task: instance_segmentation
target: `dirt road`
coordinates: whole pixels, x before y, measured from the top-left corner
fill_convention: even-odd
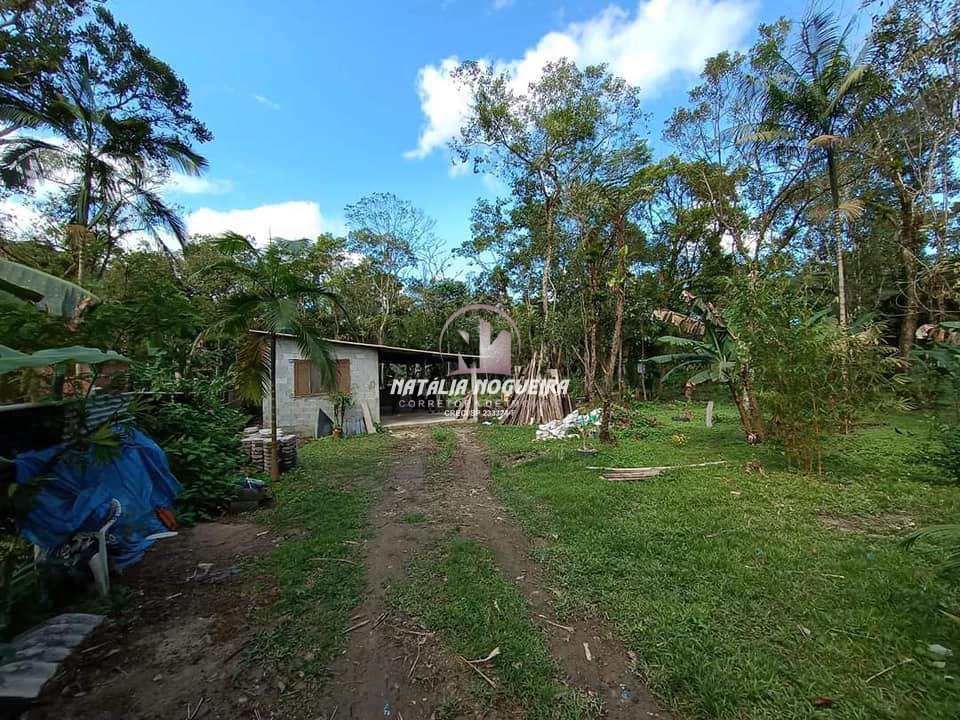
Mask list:
[[[369,623],[351,632],[347,651],[335,662],[325,701],[330,713],[336,708],[339,717],[365,719],[396,716],[410,720],[435,718],[435,709],[452,697],[464,697],[473,677],[438,640],[412,618],[398,616],[387,603],[386,590],[403,576],[403,564],[429,549],[442,538],[458,533],[488,546],[505,578],[515,583],[531,607],[533,620],[540,626],[569,686],[589,691],[603,699],[606,718],[665,718],[632,669],[630,655],[621,642],[594,616],[561,622],[556,616],[542,568],[531,557],[529,540],[491,491],[487,464],[470,425],[453,426],[457,442],[451,459],[430,470],[424,460],[425,452],[433,444],[426,429],[411,429],[398,436],[392,469],[382,500],[375,513],[376,535],[368,544],[366,556],[369,593],[356,614],[357,622]],[[481,717],[522,717],[522,708],[498,708],[499,713]],[[423,513],[431,522],[412,525],[403,521],[411,513]],[[460,707],[471,706],[466,698]]]

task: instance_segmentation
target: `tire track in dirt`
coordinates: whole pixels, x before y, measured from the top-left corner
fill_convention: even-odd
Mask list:
[[[532,620],[543,630],[550,651],[559,664],[566,684],[599,696],[604,703],[606,719],[671,718],[671,714],[661,711],[631,667],[629,654],[624,644],[595,618],[578,618],[571,633],[562,628],[552,605],[543,568],[531,557],[529,539],[492,492],[486,461],[470,425],[448,425],[457,435],[457,447],[446,468],[427,467],[427,459],[436,448],[427,428],[410,428],[397,433],[383,494],[372,515],[373,531],[364,548],[367,589],[363,599],[352,614],[347,648],[330,665],[330,678],[319,698],[301,700],[303,718],[431,720],[445,699],[459,698],[461,710],[477,705],[469,690],[476,680],[433,633],[389,605],[390,586],[405,579],[406,565],[456,533],[489,547],[502,574],[519,588],[533,612]],[[496,718],[523,718],[524,708],[499,707],[488,712],[472,709],[457,717]],[[410,524],[404,522],[405,513],[424,512],[430,522]],[[591,658],[585,657],[584,642],[589,646]]]
[[[367,588],[361,603],[353,610],[347,647],[330,666],[330,677],[319,701],[305,702],[303,717],[369,720],[376,718],[397,718],[401,720],[428,720],[446,697],[464,697],[470,679],[449,653],[445,652],[432,633],[392,609],[388,598],[390,586],[404,577],[406,563],[438,543],[442,530],[440,523],[405,523],[405,513],[428,511],[433,504],[425,473],[426,458],[435,448],[424,429],[412,428],[396,433],[396,441],[390,453],[390,469],[381,498],[371,517],[372,535],[363,548]]]
[[[620,639],[596,617],[578,617],[571,633],[561,627],[551,602],[544,570],[531,556],[529,539],[499,500],[493,495],[486,460],[470,425],[456,426],[458,445],[437,500],[445,517],[459,526],[461,534],[476,540],[490,549],[504,576],[518,587],[533,611],[533,620],[544,631],[551,652],[564,672],[567,684],[595,694],[604,700],[605,717],[613,720],[644,718],[672,718],[671,713],[661,709],[633,669],[629,651]],[[589,659],[584,645],[589,648]]]

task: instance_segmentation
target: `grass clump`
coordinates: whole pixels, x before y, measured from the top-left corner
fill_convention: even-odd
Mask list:
[[[915,438],[924,436],[931,420],[917,415],[896,415],[825,442],[823,477],[792,471],[782,449],[771,443],[747,446],[730,405],[719,408],[717,427],[705,428],[700,407],[691,423],[675,423],[676,406],[644,406],[641,437],[624,431],[617,446],[603,446],[599,457],[583,460],[570,453],[577,441],[545,443],[542,457],[523,464],[501,463],[493,473],[496,490],[530,531],[548,540],[544,555],[569,608],[595,607],[608,617],[640,658],[654,691],[692,715],[734,720],[816,716],[815,700],[831,698],[831,718],[954,718],[960,700],[960,661],[960,625],[946,614],[959,615],[957,589],[935,575],[938,557],[903,547],[904,528],[949,522],[960,514],[960,488],[930,482],[932,469],[915,461]],[[585,467],[676,465],[722,459],[728,464],[676,470],[641,483],[607,482]],[[496,456],[507,457],[533,445],[531,428],[483,427],[480,434]],[[922,653],[932,643],[952,650],[943,667],[932,666]],[[680,430],[689,440],[680,446],[670,440]]]
[[[597,708],[591,708],[589,699],[566,688],[557,681],[558,669],[547,648],[544,637],[531,620],[531,611],[517,588],[503,578],[486,548],[469,539],[455,538],[434,552],[415,561],[405,582],[394,589],[393,602],[402,610],[420,619],[428,628],[438,631],[444,643],[455,652],[469,659],[484,657],[498,646],[502,653],[483,671],[497,679],[495,691],[478,679],[477,692],[493,704],[506,703],[523,708],[528,720],[581,720],[595,716]]]
[[[449,460],[453,455],[455,451],[457,443],[457,436],[455,432],[448,428],[436,428],[432,431],[431,436],[437,445],[437,449],[433,454],[434,460],[441,462]]]
[[[412,525],[428,523],[429,519],[423,512],[408,512],[403,515],[401,519],[404,524],[414,524]]]
[[[264,585],[276,587],[276,598],[262,619],[262,625],[273,628],[258,636],[254,651],[255,658],[290,665],[308,675],[321,675],[329,661],[341,647],[350,612],[357,603],[363,588],[363,565],[339,560],[355,560],[360,546],[346,541],[356,541],[367,535],[368,511],[379,494],[387,469],[385,459],[390,440],[384,435],[373,434],[336,441],[327,439],[313,442],[301,450],[299,468],[284,476],[273,488],[277,500],[274,507],[259,514],[257,520],[273,529],[292,534],[269,556],[256,562],[253,569]]]

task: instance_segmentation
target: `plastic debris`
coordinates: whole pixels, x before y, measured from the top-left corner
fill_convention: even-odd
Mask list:
[[[584,415],[575,410],[562,419],[550,421],[539,425],[536,434],[536,440],[562,439],[578,435],[583,428],[596,428],[600,425],[602,414],[601,410],[597,408]]]
[[[171,508],[182,487],[172,474],[165,453],[151,438],[135,428],[119,431],[121,440],[120,447],[106,458],[97,455],[92,447],[82,455],[70,452],[65,444],[21,454],[15,459],[17,484],[40,484],[31,510],[21,524],[21,532],[25,538],[45,551],[52,552],[80,533],[96,532],[104,526],[118,501],[123,511],[110,529],[108,540],[110,561],[120,569],[139,561],[146,549],[156,541],[154,535],[167,533],[167,529],[156,515],[156,508]]]

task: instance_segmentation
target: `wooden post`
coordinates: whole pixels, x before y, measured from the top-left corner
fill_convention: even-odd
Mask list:
[[[712,401],[708,401],[706,408],[706,427],[711,428],[713,427],[713,421],[714,401],[710,400]]]

